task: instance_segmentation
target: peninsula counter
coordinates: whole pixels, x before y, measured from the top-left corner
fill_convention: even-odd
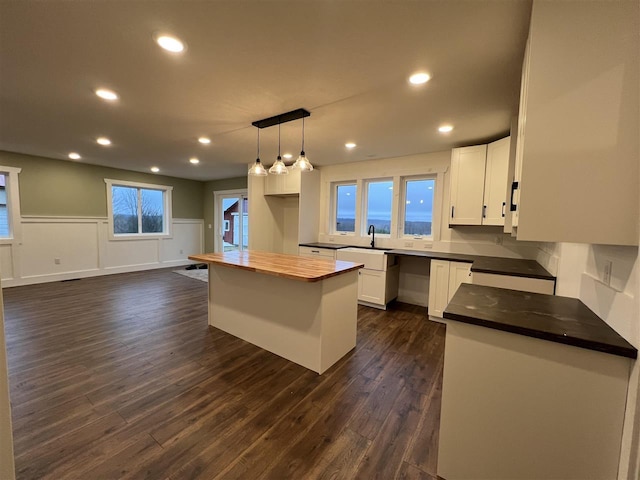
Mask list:
[[[350,262],[306,258],[298,256],[254,251],[242,251],[188,256],[190,260],[208,264],[209,286],[209,324],[271,352],[321,374],[354,348],[356,343],[358,271],[363,265]]]

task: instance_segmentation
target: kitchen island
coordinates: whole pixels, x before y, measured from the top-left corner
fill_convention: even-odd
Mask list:
[[[210,325],[321,374],[354,348],[356,343],[358,270],[363,266],[355,263],[320,259],[316,260],[298,256],[254,251],[242,251],[188,256],[190,260],[209,264],[208,320]]]

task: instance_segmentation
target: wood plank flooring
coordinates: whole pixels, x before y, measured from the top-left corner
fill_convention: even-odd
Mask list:
[[[166,270],[159,270],[3,289],[17,475],[18,479],[334,479],[436,479],[436,467],[445,326],[427,320],[421,308],[404,306],[385,312],[365,307],[359,307],[357,348],[321,376],[207,325],[207,284]]]

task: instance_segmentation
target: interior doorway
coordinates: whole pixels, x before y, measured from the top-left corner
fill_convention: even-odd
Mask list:
[[[248,247],[248,237],[249,233],[248,220],[248,200],[247,189],[243,190],[222,191],[214,193],[215,215],[214,248],[215,253],[246,250]]]

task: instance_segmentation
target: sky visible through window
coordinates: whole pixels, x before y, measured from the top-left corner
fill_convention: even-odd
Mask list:
[[[403,209],[404,217],[404,235],[416,235],[427,236],[431,234],[435,179],[406,180],[405,204]],[[378,233],[390,233],[393,195],[393,181],[373,181],[367,184],[367,225],[374,225]],[[336,213],[336,231],[355,232],[355,216],[357,195],[356,184],[337,185],[336,197],[337,208]]]

